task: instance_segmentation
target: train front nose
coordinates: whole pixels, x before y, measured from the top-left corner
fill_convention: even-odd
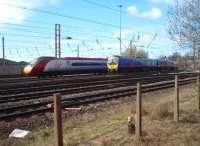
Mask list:
[[[118,70],[119,59],[116,57],[110,57],[109,59],[108,57],[107,67],[109,72],[117,72]]]
[[[30,76],[31,75],[31,71],[32,69],[30,65],[26,66],[25,65],[23,72],[25,76]]]
[[[111,63],[107,65],[109,73],[110,72],[114,72],[118,70],[118,64]]]

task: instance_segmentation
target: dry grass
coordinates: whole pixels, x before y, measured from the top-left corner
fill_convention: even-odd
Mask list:
[[[180,106],[180,111],[181,115],[180,119],[180,123],[177,124],[173,122],[173,115],[172,111],[173,107],[173,103],[171,100],[173,96],[173,91],[167,93],[169,94],[163,93],[156,93],[158,94],[151,93],[151,95],[146,95],[149,97],[144,98],[143,103],[145,110],[149,112],[143,117],[143,136],[140,141],[136,140],[135,136],[129,137],[127,134],[127,129],[126,127],[110,134],[104,136],[96,140],[100,143],[104,143],[117,146],[124,146],[122,145],[131,146],[135,145],[146,146],[153,146],[157,145],[166,146],[173,146],[171,145],[177,146],[181,145],[182,146],[196,146],[200,145],[200,112],[196,110],[195,103],[196,105],[196,94],[193,86],[189,88],[187,87],[182,88],[185,90],[181,90],[180,101],[181,101]],[[123,135],[123,136],[116,140],[117,135]],[[113,145],[113,140],[115,142]]]
[[[185,146],[192,145],[196,146],[200,145],[200,113],[196,111],[195,106],[196,97],[194,88],[192,86],[188,87],[183,87],[184,90],[181,90],[181,106],[180,104],[181,112],[181,120],[179,124],[173,123],[172,110],[173,102],[172,104],[173,90],[171,89],[165,91],[167,92],[154,92],[143,95],[143,109],[142,113],[143,117],[143,137],[140,141],[136,140],[135,136],[129,136],[127,132],[127,117],[135,115],[135,105],[132,98],[124,98],[119,100],[115,100],[103,103],[100,103],[94,106],[91,106],[87,112],[75,113],[74,116],[65,119],[63,128],[64,136],[64,140],[65,146],[74,146],[78,145],[85,146],[113,146],[128,146],[139,145],[144,146],[167,145],[165,146],[180,145]],[[1,139],[0,145],[5,146],[53,146],[54,144],[53,130],[52,127],[40,128],[34,129],[32,133],[32,138],[27,139],[23,140],[13,139]]]
[[[151,116],[150,114],[151,119],[156,120],[157,118],[157,120],[165,118],[171,118],[173,115],[172,108],[173,102],[168,101],[164,100],[163,102],[162,100],[160,104],[159,102],[157,106],[151,106],[153,107],[148,110],[151,111]]]

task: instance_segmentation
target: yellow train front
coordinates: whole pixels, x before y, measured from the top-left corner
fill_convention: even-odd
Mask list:
[[[119,63],[119,57],[117,56],[111,56],[113,57],[109,57],[107,61],[107,66],[108,72],[117,72],[118,71]]]

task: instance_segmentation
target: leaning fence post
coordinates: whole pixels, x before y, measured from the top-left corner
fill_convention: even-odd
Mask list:
[[[141,119],[142,114],[141,111],[142,107],[142,103],[141,88],[141,83],[137,83],[137,89],[136,104],[136,135],[138,139],[140,138],[142,130],[142,120],[141,122],[142,118]]]
[[[61,95],[57,93],[58,94],[54,94],[54,128],[56,129],[54,129],[56,141],[55,142],[56,146],[63,146],[63,138],[62,123],[62,115],[61,111],[62,113],[61,106]]]
[[[198,74],[197,77],[197,107],[199,111],[200,109],[200,74]]]
[[[174,121],[177,122],[179,121],[179,88],[178,79],[178,75],[176,75],[175,78],[175,89],[174,104]]]

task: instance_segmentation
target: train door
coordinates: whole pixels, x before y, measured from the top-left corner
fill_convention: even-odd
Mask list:
[[[65,71],[67,71],[71,70],[71,67],[70,60],[65,60]]]

